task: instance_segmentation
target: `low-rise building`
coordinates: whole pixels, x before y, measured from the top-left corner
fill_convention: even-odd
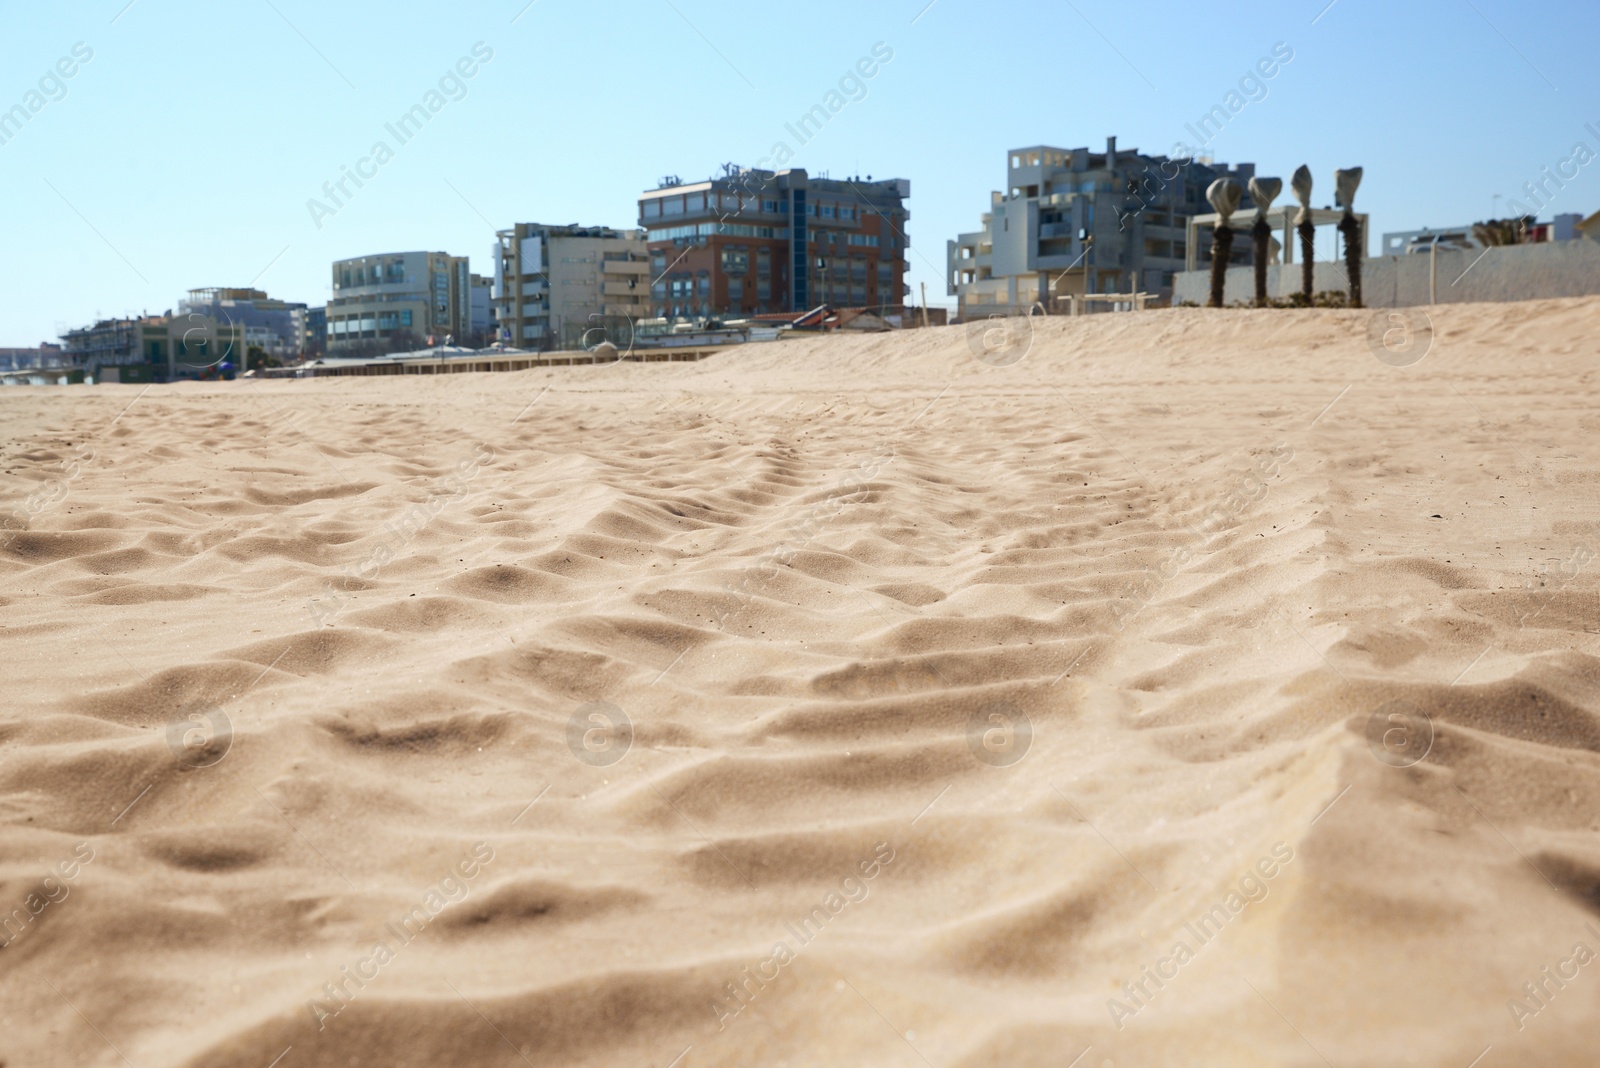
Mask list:
[[[1484,244],[1478,231],[1483,224],[1464,224],[1440,229],[1425,228],[1407,231],[1387,232],[1382,235],[1381,255],[1403,255],[1408,253],[1427,252],[1436,246],[1442,250],[1483,248]],[[1521,244],[1573,240],[1585,236],[1583,215],[1576,213],[1555,214],[1549,222],[1539,222],[1530,215],[1520,225],[1513,220],[1508,232],[1517,239],[1514,243]]]
[[[520,223],[497,234],[494,300],[495,319],[501,341],[531,351],[585,347],[585,337],[618,339],[631,334],[631,323],[648,315],[649,267],[643,231],[598,227]]]
[[[958,298],[958,313],[963,319],[1042,306],[1047,311],[1057,310],[1068,296],[1141,291],[1168,297],[1188,254],[1186,231],[1189,217],[1211,211],[1204,191],[1217,178],[1233,178],[1244,188],[1241,211],[1255,207],[1246,190],[1255,165],[1226,166],[1202,159],[1176,159],[1119,148],[1111,136],[1103,152],[1043,145],[1009,151],[1006,192],[992,192],[989,212],[981,217],[981,228],[947,242],[947,294]],[[1230,263],[1250,264],[1252,253],[1250,241],[1235,241]]]
[[[332,264],[333,296],[326,305],[326,351],[331,354],[372,354],[443,343],[447,337],[465,339],[471,330],[471,292],[469,259],[440,252],[415,251],[364,256],[336,261]]]
[[[63,334],[63,350],[68,359],[98,381],[162,382],[217,376],[227,365],[242,371],[247,349],[246,325],[193,312],[170,314],[107,320]]]
[[[647,229],[651,264],[651,315],[674,319],[738,318],[782,312],[804,312],[821,305],[869,307],[882,314],[899,314],[909,289],[905,286],[909,180],[812,177],[803,169],[769,171],[728,166],[721,176],[689,184],[672,177],[639,197],[640,224]]]
[[[67,357],[60,345],[46,342],[30,348],[0,347],[0,371],[14,371],[34,369],[54,369],[72,366],[71,360]]]

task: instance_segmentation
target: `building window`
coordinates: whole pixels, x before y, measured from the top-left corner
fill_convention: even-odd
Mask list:
[[[728,296],[730,301],[736,304],[742,302],[743,294],[743,280],[740,278],[730,278],[727,283]]]
[[[653,242],[662,241],[677,241],[715,235],[724,236],[788,240],[789,230],[785,227],[756,226],[723,222],[712,222],[654,229],[648,230],[648,240]]]
[[[721,267],[723,272],[730,275],[745,275],[748,271],[748,251],[741,249],[724,249],[721,254]]]
[[[771,300],[771,289],[770,278],[764,276],[758,277],[757,286],[757,299],[764,302]]]
[[[661,205],[661,201],[657,199],[643,201],[642,216],[646,218],[658,218],[662,214]]]
[[[702,270],[697,272],[696,280],[698,293],[701,297],[709,296],[711,290],[711,281],[709,275],[709,271]]]
[[[780,206],[778,201],[773,199],[763,199],[761,202],[761,211],[765,213],[770,213],[774,214],[780,212]]]
[[[820,207],[820,216],[823,218],[836,218],[836,206],[832,204],[822,204]]]
[[[683,214],[683,201],[681,197],[672,197],[661,200],[661,214],[665,216],[679,215]]]

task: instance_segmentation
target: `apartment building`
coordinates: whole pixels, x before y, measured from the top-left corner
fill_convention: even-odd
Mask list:
[[[472,347],[486,347],[495,337],[493,306],[493,278],[474,273],[469,276],[469,332],[464,342]]]
[[[639,198],[639,220],[648,233],[652,284],[650,313],[657,318],[731,318],[811,309],[826,303],[841,307],[866,307],[898,315],[909,289],[905,286],[909,179],[812,178],[802,169],[771,171],[729,166],[721,176],[691,184],[670,177]]]
[[[1175,274],[1185,269],[1187,220],[1211,211],[1204,191],[1217,178],[1232,177],[1245,189],[1240,210],[1254,208],[1246,185],[1255,172],[1254,164],[1219,165],[1205,159],[1178,159],[1118,149],[1115,137],[1108,138],[1104,152],[1039,145],[1009,151],[1006,190],[992,192],[989,212],[981,217],[981,228],[947,243],[947,294],[957,297],[962,319],[1032,308],[1036,303],[1053,312],[1067,295],[1142,291],[1170,297]],[[1235,241],[1230,263],[1249,264],[1253,253],[1250,241]],[[1210,233],[1203,233],[1202,259],[1208,258]]]
[[[269,356],[285,361],[298,358],[305,353],[307,305],[270,298],[266,292],[250,288],[212,288],[189,289],[187,299],[180,302],[180,313],[199,313],[217,320],[243,323],[246,331],[246,348],[260,348]]]
[[[326,350],[331,356],[416,349],[430,343],[443,344],[448,336],[460,341],[468,337],[471,327],[471,283],[468,257],[438,252],[415,251],[364,256],[336,261],[332,264],[332,298],[326,303]]]
[[[537,351],[579,348],[601,336],[614,338],[630,336],[631,324],[648,315],[649,267],[643,231],[598,227],[521,223],[497,233],[494,309],[500,340],[519,348]]]
[[[302,350],[308,358],[322,355],[325,351],[327,328],[325,305],[307,308],[305,323],[305,331]]]

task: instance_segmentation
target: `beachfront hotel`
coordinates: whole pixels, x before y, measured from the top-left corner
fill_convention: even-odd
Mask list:
[[[639,197],[639,221],[647,231],[653,283],[650,298],[652,313],[657,318],[739,317],[774,312],[805,311],[824,304],[900,310],[909,289],[905,286],[909,179],[813,179],[802,169],[774,171],[728,167],[721,176],[690,184],[671,177]]]
[[[586,338],[631,336],[631,323],[648,316],[649,266],[643,231],[572,225],[519,224],[498,232],[495,250],[494,311],[499,340],[521,349],[535,351],[584,347]]]
[[[1184,270],[1187,252],[1185,233],[1189,217],[1211,211],[1204,193],[1216,178],[1233,178],[1244,188],[1255,171],[1254,164],[1222,165],[1203,159],[1177,159],[1118,149],[1115,137],[1108,138],[1103,152],[1040,145],[1008,151],[1006,192],[994,191],[979,229],[947,242],[947,295],[956,296],[963,319],[1044,305],[1051,312],[1068,295],[1142,291],[1170,297],[1176,273]],[[1230,263],[1251,264],[1250,242],[1236,242]],[[1254,207],[1246,192],[1240,210]],[[1201,239],[1209,246],[1209,231]]]
[[[270,297],[266,292],[248,287],[208,287],[189,290],[187,298],[180,302],[179,309],[182,314],[199,313],[220,322],[232,322],[244,325],[246,350],[259,347],[266,355],[285,361],[297,359],[306,351],[308,306],[304,303],[285,301]]]
[[[411,339],[423,344],[430,337],[442,344],[447,335],[464,342],[472,331],[472,286],[468,258],[440,252],[415,251],[364,256],[335,261],[331,266],[333,296],[326,305],[326,349],[332,355],[387,351],[393,341]],[[414,343],[402,347],[419,347]]]

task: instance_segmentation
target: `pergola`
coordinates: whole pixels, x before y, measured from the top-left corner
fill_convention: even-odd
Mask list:
[[[1298,204],[1273,206],[1266,213],[1266,219],[1275,231],[1279,232],[1283,250],[1283,263],[1288,264],[1294,262],[1295,232],[1295,217],[1299,210]],[[1210,231],[1221,218],[1217,213],[1193,216],[1188,219],[1186,230],[1186,270],[1197,271],[1199,262],[1198,237],[1202,227]],[[1248,238],[1258,214],[1258,209],[1241,209],[1230,216],[1230,225],[1236,234]],[[1336,225],[1343,219],[1344,211],[1340,210],[1309,208],[1310,220],[1314,226]],[[1365,213],[1354,213],[1362,233],[1361,247],[1364,259],[1369,216]]]

